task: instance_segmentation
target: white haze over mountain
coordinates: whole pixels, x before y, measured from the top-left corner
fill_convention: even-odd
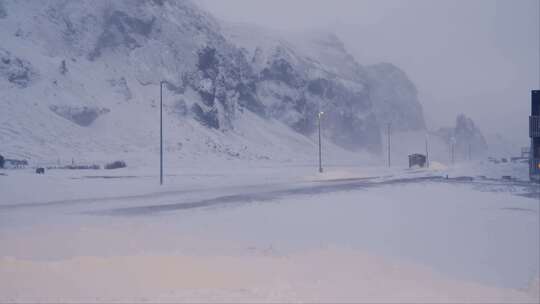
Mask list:
[[[362,64],[385,62],[394,63],[405,71],[418,88],[420,101],[423,106],[428,127],[435,129],[453,124],[457,114],[465,113],[477,123],[488,138],[491,148],[497,145],[495,134],[500,133],[509,146],[528,145],[527,124],[530,107],[530,90],[539,88],[539,54],[539,2],[534,0],[511,1],[505,0],[442,1],[420,0],[392,0],[382,1],[360,0],[296,0],[292,1],[282,0],[267,1],[263,0],[198,0],[197,2],[218,17],[228,21],[249,23],[284,30],[301,31],[310,28],[321,28],[333,30],[344,43],[349,52]]]

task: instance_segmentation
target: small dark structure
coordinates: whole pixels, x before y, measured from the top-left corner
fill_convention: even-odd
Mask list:
[[[43,174],[45,173],[45,169],[42,167],[38,167],[40,168],[36,168],[36,174]]]
[[[531,116],[529,116],[529,136],[531,139],[530,151],[529,156],[529,172],[530,180],[533,181],[540,182],[540,90],[531,90]]]
[[[411,168],[414,166],[425,167],[426,165],[426,156],[422,154],[415,153],[408,156],[409,160],[409,168]]]
[[[107,169],[116,169],[123,168],[127,167],[126,163],[123,161],[114,161],[114,162],[106,164],[104,168]]]
[[[0,157],[0,169],[3,169],[4,167],[5,160],[3,156],[1,154]]]

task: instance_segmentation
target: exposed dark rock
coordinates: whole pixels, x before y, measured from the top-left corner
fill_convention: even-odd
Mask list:
[[[15,56],[9,52],[0,48],[0,78],[3,78],[16,85],[19,87],[24,88],[30,85],[33,80],[37,78],[37,73],[30,63]]]
[[[269,66],[263,69],[261,76],[263,80],[271,80],[280,81],[294,87],[299,87],[303,85],[303,81],[289,62],[282,58],[279,58],[271,62]]]
[[[264,116],[266,113],[265,108],[262,104],[258,98],[256,94],[256,81],[249,81],[247,82],[242,82],[237,85],[235,89],[239,94],[238,98],[238,102],[240,106],[244,106],[249,110],[257,114]]]
[[[217,76],[219,65],[219,61],[216,55],[216,49],[207,46],[198,52],[198,69],[203,72],[204,77],[212,79],[215,79]]]
[[[204,111],[200,105],[196,104],[194,104],[191,109],[194,116],[200,123],[208,127],[216,129],[219,129],[220,126],[218,117],[217,116],[217,110],[214,108],[208,111]]]
[[[372,103],[366,90],[362,90],[361,86],[356,89],[347,86],[337,79],[320,77],[310,80],[309,75],[303,74],[301,67],[297,67],[287,62],[286,58],[279,58],[279,64],[269,63],[271,67],[262,69],[260,83],[279,83],[280,89],[274,92],[261,92],[260,96],[270,93],[273,99],[282,100],[278,103],[272,103],[267,111],[271,116],[286,123],[299,133],[306,135],[313,135],[317,127],[317,116],[319,111],[325,111],[321,121],[324,125],[323,131],[326,137],[336,144],[351,150],[364,149],[375,152],[380,151],[380,131],[376,116],[367,114],[372,111]],[[282,93],[283,87],[287,88]]]
[[[186,83],[199,94],[201,105],[193,106],[191,110],[200,122],[207,126],[215,128],[229,128],[233,126],[232,122],[234,118],[236,110],[240,107],[245,107],[260,115],[264,115],[264,108],[257,96],[256,91],[256,79],[251,67],[244,56],[241,51],[235,48],[223,48],[219,49],[212,46],[205,46],[198,51],[197,56],[197,71],[189,76],[184,78],[184,83]]]
[[[116,92],[124,96],[125,100],[129,100],[133,98],[132,93],[129,87],[125,78],[121,77],[117,79],[109,79],[108,81],[110,85],[114,88],[115,92]]]
[[[319,79],[311,80],[308,84],[308,90],[311,94],[316,95],[321,97],[325,97],[325,93],[329,86],[328,84],[328,80],[320,78],[317,78]]]
[[[207,92],[202,90],[198,91],[198,92],[204,104],[209,107],[214,107],[215,93],[213,89],[212,92]]]
[[[138,36],[142,36],[148,38],[152,31],[155,20],[155,17],[148,21],[132,17],[121,11],[114,11],[106,16],[103,30],[93,50],[88,56],[89,60],[94,60],[99,57],[104,49],[120,47],[124,47],[131,50],[140,47],[141,45],[138,40]]]
[[[68,72],[67,65],[65,60],[62,60],[62,61],[59,68],[59,72],[63,75],[64,75]]]
[[[101,115],[110,112],[110,110],[105,108],[74,107],[75,106],[58,106],[54,105],[49,107],[49,109],[58,115],[80,126],[85,127],[89,126]]]
[[[0,0],[0,19],[2,18],[6,18],[8,15],[7,11],[3,2],[3,0]]]
[[[188,108],[186,104],[185,100],[181,99],[176,101],[173,108],[173,112],[179,115],[180,116],[185,116],[187,113],[188,115]]]

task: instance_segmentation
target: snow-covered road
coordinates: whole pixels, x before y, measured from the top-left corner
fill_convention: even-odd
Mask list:
[[[107,299],[133,300],[166,295],[162,300],[194,299],[285,300],[335,299],[339,295],[347,295],[344,301],[390,301],[397,299],[416,301],[537,301],[539,264],[539,200],[535,198],[537,186],[524,182],[508,182],[478,178],[473,181],[451,177],[446,180],[446,172],[420,171],[399,172],[368,168],[345,171],[341,168],[331,168],[322,176],[308,174],[310,168],[286,168],[281,171],[268,168],[253,172],[237,170],[231,176],[219,171],[201,177],[170,176],[164,190],[145,184],[156,177],[133,172],[119,172],[112,178],[54,171],[48,179],[18,172],[1,180],[4,185],[30,179],[37,189],[45,189],[42,200],[27,201],[27,195],[8,191],[0,206],[0,275],[3,299],[31,299],[50,300],[52,290],[61,291],[60,283],[48,282],[47,289],[42,288],[48,274],[54,273],[58,281],[76,287],[82,284],[96,286],[86,292],[66,293],[74,299],[85,299],[94,292],[108,295]],[[161,275],[147,269],[187,269],[170,274],[176,283],[150,283]],[[116,272],[132,272],[149,278],[134,282],[126,275],[112,274]],[[110,281],[108,289],[95,282],[115,275],[125,282]],[[65,283],[67,271],[76,271],[82,276],[71,283]],[[139,285],[140,292],[127,297],[123,293]],[[80,197],[73,196],[83,185],[87,186]],[[196,274],[199,281],[196,285],[187,278]],[[220,274],[234,278],[219,280]],[[215,272],[202,265],[213,265]]]

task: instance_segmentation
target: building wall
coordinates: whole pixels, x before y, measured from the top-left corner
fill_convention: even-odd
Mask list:
[[[531,90],[531,117],[529,120],[529,135],[531,139],[531,151],[530,156],[529,167],[530,179],[536,181],[540,181],[540,125],[537,120],[540,119],[540,90]]]

